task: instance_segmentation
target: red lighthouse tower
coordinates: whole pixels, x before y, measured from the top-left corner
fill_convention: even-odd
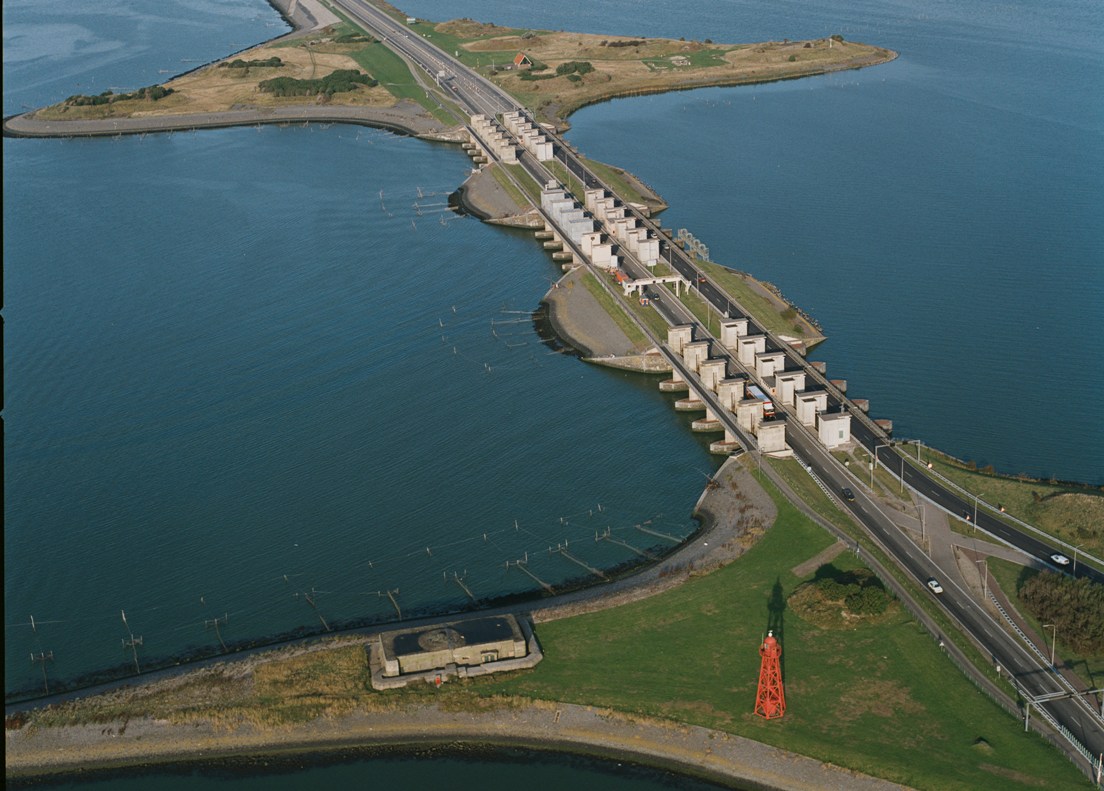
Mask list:
[[[759,651],[761,658],[761,666],[754,712],[767,719],[782,717],[785,710],[785,703],[780,664],[781,646],[773,636],[773,631],[769,631]]]

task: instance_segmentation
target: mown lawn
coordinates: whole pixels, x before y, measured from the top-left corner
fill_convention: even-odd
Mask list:
[[[432,97],[427,96],[427,91],[417,82],[404,61],[382,43],[377,42],[349,54],[362,68],[370,74],[395,97],[401,99],[405,98],[417,102],[442,123],[455,124],[459,122],[458,116]]]
[[[783,603],[801,581],[789,569],[828,546],[833,539],[776,494],[780,518],[766,536],[738,562],[668,593],[616,609],[539,625],[537,631],[547,658],[532,672],[476,686],[482,694],[507,694],[606,707],[717,728],[919,788],[958,789],[999,789],[1049,787],[1088,787],[1085,780],[1064,757],[979,693],[940,651],[929,636],[899,607],[881,623],[839,631],[823,630],[803,621]],[[759,666],[758,645],[770,624],[781,637],[788,709],[784,718],[769,722],[752,715]],[[858,562],[846,553],[833,562],[841,570]]]
[[[1081,486],[998,475],[970,468],[970,462],[963,463],[925,446],[921,451],[921,460],[932,463],[937,471],[980,498],[994,505],[1003,505],[1009,513],[1097,557],[1104,555],[1104,487]]]

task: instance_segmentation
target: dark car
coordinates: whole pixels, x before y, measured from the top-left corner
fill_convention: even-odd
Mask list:
[[[845,500],[849,502],[854,502],[855,498],[854,494],[850,488],[842,488],[842,495]]]
[[[657,302],[661,300],[660,294],[653,292],[646,294],[648,299],[654,302]]]

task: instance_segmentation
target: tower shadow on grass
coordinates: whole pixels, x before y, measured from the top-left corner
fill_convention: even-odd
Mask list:
[[[767,603],[767,623],[766,630],[773,633],[775,637],[783,648],[780,660],[780,667],[783,679],[785,679],[785,668],[786,656],[784,634],[784,614],[786,607],[786,600],[781,583],[780,578],[776,577],[776,581],[772,587]]]

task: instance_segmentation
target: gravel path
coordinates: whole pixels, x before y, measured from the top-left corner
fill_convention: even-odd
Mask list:
[[[209,761],[218,758],[425,743],[462,743],[506,745],[558,750],[566,748],[672,768],[718,781],[764,788],[809,791],[816,789],[887,791],[904,787],[856,773],[743,738],[696,727],[634,720],[607,710],[564,704],[542,704],[525,707],[475,712],[449,712],[432,705],[398,712],[361,712],[277,730],[262,730],[244,725],[227,734],[205,725],[174,724],[161,720],[132,720],[126,723],[7,732],[7,777],[59,772],[140,765],[170,761]]]
[[[5,120],[3,126],[4,135],[10,137],[56,137],[113,136],[127,134],[162,133],[263,124],[280,124],[322,122],[351,123],[383,128],[410,135],[437,138],[447,135],[450,130],[423,110],[418,104],[403,99],[392,107],[350,107],[319,105],[308,105],[274,108],[242,108],[220,112],[126,118],[65,121],[44,121],[33,118],[33,113],[14,116]]]

